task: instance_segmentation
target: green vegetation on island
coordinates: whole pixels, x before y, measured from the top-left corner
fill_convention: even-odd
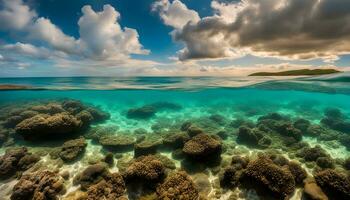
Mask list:
[[[302,69],[300,70],[293,70],[277,72],[259,72],[248,75],[251,76],[299,76],[308,75],[306,76],[321,75],[337,73],[342,72],[334,69],[312,69],[314,70],[308,69]]]

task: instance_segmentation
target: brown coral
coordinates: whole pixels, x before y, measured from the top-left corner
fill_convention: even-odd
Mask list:
[[[172,174],[168,176],[162,184],[157,187],[156,191],[159,199],[162,200],[176,199],[181,200],[190,200],[188,199],[194,200],[198,199],[199,195],[199,194],[198,190],[190,177],[184,171],[180,171]]]

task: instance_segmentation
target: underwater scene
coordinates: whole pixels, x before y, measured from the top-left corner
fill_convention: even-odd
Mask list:
[[[213,200],[217,199],[228,200],[282,199],[345,200],[350,198],[350,73],[300,78],[253,77],[164,77],[88,78],[84,77],[70,78],[0,78],[0,84],[8,84],[0,93],[0,199],[23,200],[27,199],[44,200],[58,199],[67,200],[100,199],[117,200]]]

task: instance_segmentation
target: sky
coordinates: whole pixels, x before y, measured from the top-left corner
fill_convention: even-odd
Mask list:
[[[245,75],[258,71],[277,71],[310,68],[334,68],[346,71],[350,69],[350,0],[197,0],[25,0],[0,0],[0,77],[73,76],[234,76]]]

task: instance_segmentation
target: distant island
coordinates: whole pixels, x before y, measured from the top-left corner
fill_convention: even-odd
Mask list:
[[[28,89],[31,87],[20,85],[16,85],[4,84],[0,84],[0,90],[17,90]]]
[[[277,72],[259,72],[248,75],[251,76],[301,76],[305,75],[310,76],[319,75],[323,75],[337,73],[342,72],[334,69],[312,69],[314,70],[308,69],[302,69],[300,70],[293,70]]]

